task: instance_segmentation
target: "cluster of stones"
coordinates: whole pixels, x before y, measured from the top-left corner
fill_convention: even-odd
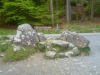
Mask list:
[[[37,43],[40,43],[38,44],[46,47],[46,51],[45,55],[48,57],[53,58],[58,54],[58,55],[63,56],[69,57],[73,55],[74,54],[78,55],[79,53],[78,47],[85,48],[83,47],[88,47],[89,43],[90,43],[89,40],[88,40],[82,36],[81,36],[74,32],[66,31],[62,32],[61,37],[60,36],[59,40],[52,38],[48,37],[47,40],[43,33],[36,33],[34,29],[28,24],[23,24],[18,26],[17,33],[13,40],[14,44],[14,51],[20,50],[20,46],[30,46],[34,48],[35,48]],[[62,48],[63,47],[65,48],[70,47],[70,50],[67,50],[63,52],[64,51],[60,51],[56,48],[52,46],[55,45],[57,45]]]
[[[40,42],[40,44],[46,46],[47,49],[47,52],[45,54],[47,57],[49,57],[49,58],[55,58],[57,54],[58,55],[58,57],[71,57],[72,55],[79,55],[80,52],[79,50],[78,47],[81,47],[81,48],[87,47],[89,45],[89,41],[83,37],[82,36],[79,36],[82,37],[82,38],[79,38],[78,36],[80,35],[78,35],[76,34],[79,39],[79,41],[78,40],[76,42],[79,42],[75,44],[73,44],[73,42],[75,43],[74,41],[69,42],[70,40],[68,40],[67,38],[62,36],[63,33],[61,34],[61,38],[60,38],[61,40],[58,40],[52,37],[52,38],[49,37],[49,38],[48,37],[46,41],[43,42]],[[58,48],[52,46],[55,45],[59,46],[60,49],[60,52]],[[65,51],[62,50],[63,47],[66,48]],[[85,39],[82,43],[82,38]],[[79,41],[81,41],[81,46],[80,45]],[[63,39],[62,38],[66,38],[67,40]],[[74,38],[72,40],[76,39]],[[85,45],[85,43],[87,44]],[[73,36],[74,37],[75,35]],[[66,32],[67,33],[67,32]],[[69,33],[69,32],[68,33]],[[71,34],[70,34],[71,35]],[[86,41],[87,40],[87,41]],[[85,41],[86,41],[86,42]],[[82,44],[83,44],[83,45]],[[68,50],[69,49],[69,50]]]

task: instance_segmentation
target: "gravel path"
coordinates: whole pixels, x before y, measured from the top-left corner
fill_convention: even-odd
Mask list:
[[[27,59],[22,61],[12,62],[4,63],[0,57],[0,75],[100,75],[100,35],[85,35],[83,36],[90,40],[90,45],[89,45],[91,49],[90,55],[89,56],[77,57],[66,58],[48,59],[44,59],[43,54],[44,53],[36,53],[31,56]]]

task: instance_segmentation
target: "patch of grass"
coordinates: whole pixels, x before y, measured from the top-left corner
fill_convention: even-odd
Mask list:
[[[4,44],[0,44],[0,52],[4,52],[8,49],[9,45],[10,44],[6,43]]]
[[[47,48],[46,47],[45,45],[38,44],[37,49],[42,52],[45,52]]]
[[[91,33],[92,31],[92,33],[96,32],[100,32],[100,25],[93,25],[89,26],[79,25],[69,25],[67,29],[67,30],[72,31],[74,31],[78,33]]]
[[[0,29],[0,35],[15,35],[16,34],[16,30],[12,30],[4,29]]]
[[[0,39],[0,41],[7,40],[9,40],[9,37],[5,36],[1,36]]]
[[[64,56],[59,54],[59,52],[57,52],[55,56],[55,58],[61,58],[66,56]]]
[[[84,22],[74,21],[76,22],[70,22],[69,24],[65,23],[63,25],[59,25],[59,29],[57,32],[56,27],[56,26],[52,28],[49,30],[37,30],[37,32],[41,32],[45,34],[59,34],[63,31],[69,30],[70,31],[74,31],[78,33],[89,33],[96,32],[100,32],[100,23]],[[10,30],[4,29],[0,29],[0,35],[15,35],[16,34],[16,30]]]
[[[54,44],[51,46],[57,50],[57,52],[64,52],[69,50],[71,49],[67,46],[63,47],[59,45],[55,44]]]
[[[86,47],[82,48],[78,47],[79,51],[80,51],[80,55],[84,56],[89,55],[90,51],[90,47]]]
[[[4,61],[16,61],[21,60],[26,58],[30,55],[36,52],[36,49],[31,47],[21,47],[20,50],[16,51],[13,51],[14,46],[13,48],[13,46],[10,46],[6,52],[4,59]]]

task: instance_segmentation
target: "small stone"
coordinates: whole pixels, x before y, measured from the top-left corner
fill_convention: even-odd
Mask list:
[[[74,53],[71,51],[67,52],[65,52],[65,56],[69,57]]]
[[[72,50],[75,55],[78,55],[79,53],[79,51],[77,47],[74,47]]]
[[[42,42],[46,40],[46,39],[43,33],[37,33],[39,41]]]
[[[56,52],[52,51],[48,51],[47,53],[46,51],[46,56],[51,57],[49,58],[54,58],[54,57],[56,54]]]
[[[0,53],[0,57],[4,57],[5,54],[4,53]]]
[[[44,42],[39,42],[39,44],[44,45],[45,45],[46,42],[42,41]]]
[[[58,50],[54,48],[51,50],[56,51]]]
[[[17,51],[20,50],[20,46],[15,46],[14,44],[14,48],[13,51]]]
[[[65,53],[59,53],[60,56],[65,56]]]
[[[73,47],[71,48],[75,47],[75,45],[71,43],[69,43],[69,47]]]

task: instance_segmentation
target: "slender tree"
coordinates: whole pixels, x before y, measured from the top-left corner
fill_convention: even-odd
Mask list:
[[[81,21],[84,21],[84,0],[81,0]]]
[[[91,17],[90,17],[92,21],[93,19],[93,0],[90,0],[91,10]]]
[[[79,5],[79,0],[76,0],[76,19],[78,22],[78,13],[79,15],[78,11]]]
[[[54,1],[50,0],[50,6],[52,19],[52,27],[54,27],[54,17],[53,6],[53,2]]]
[[[70,0],[66,0],[66,18],[68,23],[70,21],[70,17],[71,13],[70,11],[71,7],[70,4]]]

